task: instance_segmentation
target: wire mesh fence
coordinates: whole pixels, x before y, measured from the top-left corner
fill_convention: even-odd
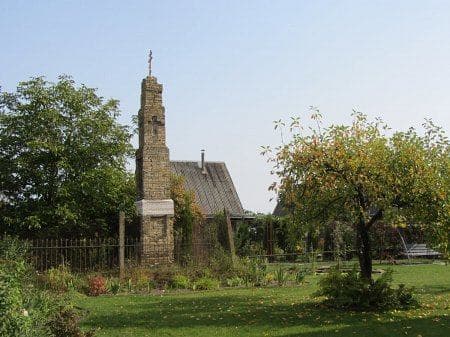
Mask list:
[[[339,266],[343,268],[350,268],[359,262],[358,252],[355,250],[316,250],[308,252],[289,253],[257,254],[249,256],[250,258],[264,259],[270,264],[302,264],[313,270],[327,269],[333,266]],[[388,248],[372,251],[372,262],[374,265],[379,264],[414,264],[431,263],[435,260],[440,258],[443,254],[436,254],[435,250],[429,249],[423,250],[414,255],[407,252],[398,251],[394,248]]]
[[[119,255],[120,243],[117,238],[83,238],[79,239],[43,239],[27,240],[25,244],[28,246],[29,260],[38,272],[63,265],[69,267],[72,271],[83,272],[97,270],[101,270],[114,269],[119,267]],[[173,247],[169,247],[165,245],[153,243],[146,243],[145,248],[145,254],[149,257],[147,260],[157,264],[169,261],[182,265],[189,264],[205,264],[210,258],[213,252],[213,245],[201,242],[195,242],[185,245],[177,241]],[[140,263],[143,251],[142,242],[137,238],[127,237],[124,241],[124,254],[126,266],[134,266]]]
[[[79,239],[36,239],[27,241],[30,261],[37,270],[41,271],[62,265],[68,266],[72,271],[84,271],[116,268],[119,264],[119,240],[115,238],[83,238]],[[139,255],[139,239],[135,238],[126,238],[124,243],[125,259],[128,263],[138,263]]]
[[[47,239],[27,240],[30,261],[39,272],[62,265],[69,267],[73,271],[82,272],[115,269],[119,267],[119,255],[120,243],[117,238],[83,238],[79,239]],[[173,261],[179,265],[207,265],[215,254],[217,246],[209,243],[201,242],[193,242],[186,245],[179,241],[175,241],[174,245],[170,247],[154,243],[145,243],[145,250],[139,238],[126,237],[123,244],[125,264],[128,267],[137,265],[142,261],[143,255],[154,265]],[[309,252],[285,253],[268,252],[244,256],[253,259],[263,259],[270,263],[296,263],[308,265],[313,269],[337,264],[344,267],[352,265],[358,262],[358,255],[356,250],[318,250]],[[373,253],[374,262],[395,264],[405,260],[410,262],[410,257],[388,249]],[[425,262],[421,260],[415,258],[415,262]]]

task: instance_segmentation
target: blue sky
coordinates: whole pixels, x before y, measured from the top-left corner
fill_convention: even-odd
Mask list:
[[[101,95],[120,99],[122,112],[121,123],[130,124],[139,107],[140,82],[147,72],[147,49],[153,49],[153,73],[164,86],[163,98],[166,109],[168,143],[172,159],[198,160],[201,148],[205,148],[207,160],[226,161],[245,208],[255,211],[271,212],[274,206],[267,188],[274,178],[269,175],[270,168],[259,154],[260,145],[275,145],[280,142],[279,135],[273,131],[273,120],[297,115],[307,120],[309,105],[320,107],[327,123],[348,123],[353,108],[384,119],[396,130],[420,125],[426,116],[450,131],[450,1],[229,1],[16,1],[1,0],[0,5],[0,29],[3,50],[0,54],[0,86],[5,90],[13,90],[18,82],[41,74],[54,81],[59,74],[70,74],[79,83],[98,88]]]

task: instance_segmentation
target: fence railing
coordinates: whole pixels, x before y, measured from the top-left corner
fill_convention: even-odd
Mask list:
[[[64,265],[77,272],[117,269],[120,264],[120,243],[118,238],[82,238],[80,239],[40,239],[27,241],[30,261],[38,271],[43,271],[53,267]],[[215,245],[203,242],[193,242],[188,245],[184,245],[177,240],[172,248],[158,244],[146,243],[144,249],[141,242],[138,238],[126,237],[123,246],[125,267],[139,265],[143,254],[151,264],[158,264],[170,261],[183,265],[204,265],[209,263],[214,253]],[[323,265],[341,264],[342,266],[354,264],[358,260],[357,252],[353,250],[342,250],[338,251],[321,251],[294,253],[278,253],[246,255],[250,258],[264,259],[271,263],[299,263],[308,264],[313,267]],[[394,251],[387,249],[378,251],[373,255],[374,261],[393,263],[400,258],[406,259],[405,255],[400,255]]]
[[[98,270],[104,270],[118,268],[120,263],[119,258],[120,243],[118,238],[82,238],[80,239],[45,239],[27,240],[26,243],[28,247],[29,259],[36,270],[42,271],[63,265],[68,267],[74,271],[82,272]],[[156,264],[162,261],[172,260],[179,264],[200,264],[207,263],[213,251],[213,245],[201,242],[193,242],[188,246],[177,242],[173,247],[169,247],[159,244],[146,243],[144,253],[151,258],[147,260]],[[143,250],[141,241],[137,238],[127,237],[124,241],[124,258],[126,267],[137,265],[140,261]]]
[[[37,270],[41,271],[62,265],[68,266],[71,270],[78,271],[84,271],[116,268],[119,264],[119,240],[115,238],[82,238],[80,239],[39,239],[27,241],[30,261]],[[139,258],[139,240],[136,238],[126,238],[124,242],[125,260],[129,263],[137,263]]]
[[[323,265],[332,265],[339,264],[343,266],[347,266],[352,265],[358,262],[358,252],[355,250],[348,250],[319,250],[307,252],[291,253],[280,253],[266,254],[268,253],[255,254],[248,256],[251,258],[265,259],[270,263],[294,263],[309,264],[318,266]],[[372,255],[373,263],[384,264],[391,264],[408,263],[412,264],[419,263],[429,263],[441,256],[442,255],[430,249],[422,252],[423,254],[415,256],[409,256],[395,248],[386,247],[388,248],[372,251]]]

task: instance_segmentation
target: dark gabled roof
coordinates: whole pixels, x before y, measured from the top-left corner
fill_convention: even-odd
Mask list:
[[[196,199],[203,211],[206,217],[211,217],[225,209],[229,212],[231,217],[235,218],[240,217],[244,217],[244,211],[241,203],[229,173],[224,162],[205,162],[206,173],[202,173],[202,170],[198,162],[192,161],[170,161],[171,169],[174,174],[185,177],[185,185],[186,189],[191,190],[195,193]]]
[[[275,216],[283,216],[287,215],[287,212],[283,204],[280,200],[278,200],[275,208],[272,214]]]

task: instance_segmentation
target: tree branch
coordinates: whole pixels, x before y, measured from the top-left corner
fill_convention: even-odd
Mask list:
[[[372,217],[366,225],[367,228],[370,228],[376,221],[380,220],[383,216],[383,210],[381,209],[379,209]]]

